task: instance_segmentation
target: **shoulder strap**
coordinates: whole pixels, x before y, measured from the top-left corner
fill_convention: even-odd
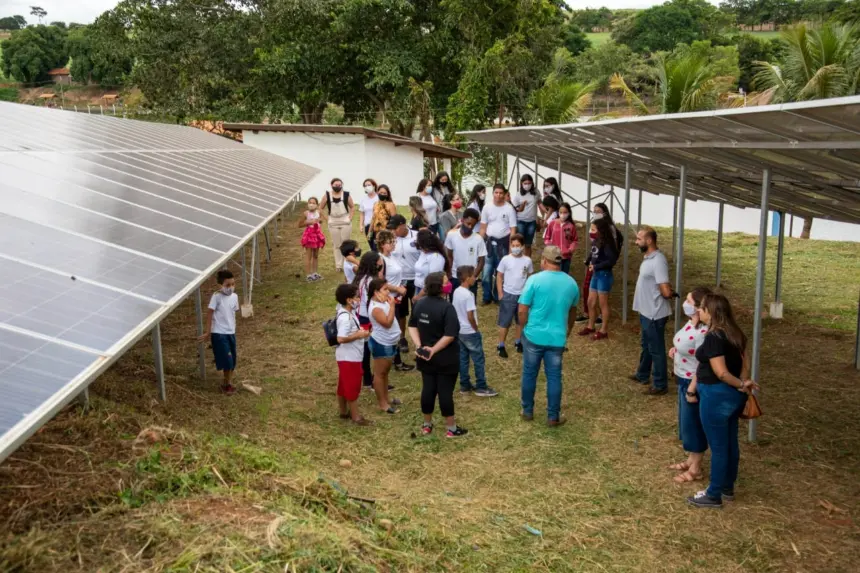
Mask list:
[[[329,191],[326,191],[326,204],[329,216],[331,213],[331,197]]]

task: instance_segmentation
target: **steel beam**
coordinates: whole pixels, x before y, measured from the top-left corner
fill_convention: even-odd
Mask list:
[[[685,291],[682,284],[683,279],[684,235],[687,173],[687,167],[682,165],[680,175],[680,181],[678,207],[678,217],[677,226],[678,230],[676,244],[675,275],[675,286],[676,291],[683,296]],[[682,300],[680,297],[675,300],[675,332],[679,331],[681,327],[682,307]]]
[[[855,369],[860,370],[860,300],[858,300],[857,321],[855,341],[855,352],[854,363]]]
[[[718,229],[717,246],[716,269],[716,273],[715,284],[718,289],[721,286],[722,258],[723,228],[725,203],[721,202],[719,204]]]
[[[754,318],[751,365],[751,379],[760,381],[760,363],[762,320],[762,314],[764,307],[765,273],[767,231],[770,183],[771,173],[770,169],[763,170],[760,215],[760,226],[757,263],[756,288],[754,311]],[[752,419],[749,423],[748,440],[755,443],[757,436],[757,419]]]
[[[643,195],[643,191],[640,187],[638,197],[638,208],[637,227],[642,227],[642,211]]]
[[[201,289],[199,287],[195,292],[195,307],[197,322],[197,329],[198,337],[204,334],[205,330]],[[198,365],[200,380],[206,380],[205,342],[198,342],[197,346],[198,354]]]
[[[624,258],[623,265],[623,296],[622,319],[623,324],[627,324],[628,306],[628,283],[629,261],[629,225],[630,223],[629,212],[631,177],[631,172],[630,163],[626,161],[625,176],[625,201],[624,218],[625,222],[624,229],[624,239],[623,254]]]
[[[151,332],[152,338],[154,365],[159,393],[159,397],[162,402],[166,401],[166,392],[161,338],[160,327],[160,323],[156,323]]]
[[[592,208],[591,204],[592,196],[592,175],[591,160],[588,158],[586,166],[586,185],[587,189],[586,208],[586,223],[585,227],[586,235],[586,253],[591,253],[591,245],[590,230],[592,215]]]

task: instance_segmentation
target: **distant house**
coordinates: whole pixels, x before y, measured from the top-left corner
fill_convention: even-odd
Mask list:
[[[56,104],[56,94],[52,93],[45,93],[38,96],[38,99],[42,101],[43,105],[47,107],[54,107]]]
[[[70,72],[68,68],[56,68],[49,71],[48,74],[51,78],[53,82],[57,84],[68,85],[72,83],[71,78]]]

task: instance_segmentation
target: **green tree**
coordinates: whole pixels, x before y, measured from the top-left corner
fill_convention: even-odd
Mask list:
[[[95,20],[92,25],[70,29],[67,41],[68,51],[72,61],[70,68],[71,75],[75,81],[83,83],[93,82],[107,86],[118,86],[124,83],[126,77],[131,73],[134,60],[130,38],[123,19],[113,12],[106,12]]]
[[[532,122],[539,124],[557,124],[574,122],[590,106],[593,93],[596,87],[596,83],[580,83],[572,80],[572,71],[574,63],[574,59],[566,48],[559,48],[553,56],[553,66],[542,87],[534,93],[531,106],[535,113]]]
[[[574,25],[586,31],[590,31],[594,29],[603,29],[610,28],[613,22],[614,16],[611,10],[605,7],[596,9],[590,8],[586,8],[582,10],[577,10],[572,12],[570,20]]]
[[[0,30],[5,30],[12,31],[21,29],[26,27],[27,23],[23,16],[17,15],[12,16],[0,18]]]
[[[747,92],[753,91],[753,79],[756,72],[756,62],[762,61],[771,62],[776,62],[781,51],[782,44],[779,40],[775,41],[756,37],[749,34],[741,34],[734,39],[738,54],[738,64],[740,71],[738,86]]]
[[[628,46],[610,41],[599,46],[590,48],[577,56],[572,64],[574,80],[583,83],[595,82],[597,91],[607,93],[611,77],[616,73],[622,75],[635,87],[640,86],[650,76],[650,71],[643,57],[633,52]]]
[[[40,24],[41,24],[43,18],[47,15],[47,11],[42,8],[38,6],[30,6],[31,11],[30,14],[38,19]]]
[[[56,27],[39,25],[26,28],[13,32],[10,38],[2,42],[2,70],[4,75],[24,83],[31,84],[48,80],[48,72],[52,69],[65,65],[68,59],[65,43],[65,31]]]
[[[613,30],[612,37],[617,42],[626,44],[633,50],[640,53],[671,50],[679,43],[689,44],[697,40],[719,40],[722,34],[732,23],[732,19],[705,0],[673,0],[637,13],[623,25],[616,26]]]
[[[591,42],[589,41],[587,36],[580,27],[572,23],[572,21],[568,21],[564,28],[564,46],[572,55],[576,55],[591,47]]]

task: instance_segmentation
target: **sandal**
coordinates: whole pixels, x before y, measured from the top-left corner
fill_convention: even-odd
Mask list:
[[[386,410],[384,410],[385,413],[394,415],[400,411],[396,409],[392,406],[391,406]]]
[[[392,398],[390,401],[390,405],[393,406],[397,406],[402,405],[402,403],[399,399],[395,398]]]
[[[339,414],[340,419],[345,420],[346,420],[351,418],[351,415],[347,413],[348,414]]]
[[[686,462],[682,462],[669,465],[668,468],[669,469],[681,472],[685,472],[686,471],[690,468],[689,464],[685,461]]]
[[[678,484],[682,484],[697,481],[703,480],[703,473],[693,474],[688,470],[678,475],[672,479]]]
[[[358,426],[369,426],[373,424],[374,423],[370,420],[366,419],[362,417],[357,420],[352,420],[352,423]]]

